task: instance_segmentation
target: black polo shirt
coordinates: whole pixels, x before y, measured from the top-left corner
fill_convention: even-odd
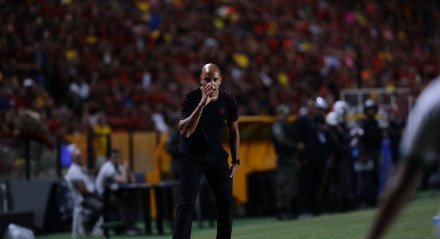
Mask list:
[[[204,161],[206,158],[217,157],[227,158],[228,155],[222,146],[221,141],[223,127],[225,122],[232,123],[238,120],[238,105],[235,97],[231,94],[222,90],[219,90],[219,96],[217,100],[211,102],[204,108],[200,119],[196,129],[188,138],[182,137],[180,148],[180,152],[197,160]],[[202,95],[200,88],[198,88],[185,95],[182,101],[181,120],[184,120],[192,114],[200,102]]]

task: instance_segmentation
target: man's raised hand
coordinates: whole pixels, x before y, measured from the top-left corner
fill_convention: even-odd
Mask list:
[[[202,96],[201,103],[205,106],[212,101],[216,100],[217,98],[217,96],[215,94],[215,90],[216,90],[213,85],[214,84],[209,83],[204,86],[202,86]]]

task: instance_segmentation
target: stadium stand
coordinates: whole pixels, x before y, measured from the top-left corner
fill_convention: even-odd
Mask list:
[[[339,99],[341,90],[353,88],[386,88],[385,94],[394,93],[401,87],[411,90],[408,94],[417,95],[426,84],[439,75],[440,38],[439,33],[440,7],[438,1],[392,0],[387,1],[285,0],[272,0],[269,8],[264,0],[223,1],[171,0],[166,1],[152,0],[38,0],[16,1],[0,0],[0,109],[0,179],[23,177],[14,167],[26,167],[34,177],[47,175],[38,175],[40,158],[56,158],[41,149],[42,145],[59,149],[73,140],[81,149],[97,156],[104,156],[115,143],[119,145],[126,159],[135,162],[134,166],[150,173],[153,167],[163,167],[160,153],[164,155],[164,134],[158,136],[155,132],[164,133],[172,123],[172,117],[180,108],[181,95],[197,86],[201,66],[208,62],[217,63],[224,72],[224,88],[237,97],[239,103],[240,125],[243,129],[241,154],[248,157],[234,183],[235,199],[240,203],[248,203],[248,194],[258,195],[263,193],[254,187],[248,187],[248,182],[262,180],[256,175],[246,178],[255,171],[273,170],[275,166],[273,149],[267,138],[249,139],[256,135],[267,135],[267,126],[274,121],[268,115],[273,115],[277,106],[289,102],[292,112],[299,112],[301,105],[312,97],[321,96],[331,104]],[[254,209],[255,215],[272,213],[273,208],[258,208],[262,201],[271,199],[269,197],[251,201],[249,207]],[[150,174],[145,176],[149,182],[157,183],[161,176]],[[35,225],[44,224],[40,214],[34,214]],[[263,176],[264,184],[271,184],[270,172]],[[259,120],[257,124],[243,116],[256,116]],[[260,155],[270,155],[263,159]],[[36,165],[26,165],[34,161]]]
[[[157,114],[165,119],[180,106],[180,95],[197,85],[199,67],[207,62],[217,62],[224,70],[226,88],[239,98],[241,115],[271,114],[279,103],[292,101],[298,109],[306,97],[317,94],[331,100],[337,98],[340,89],[355,87],[358,83],[365,87],[413,87],[416,91],[438,74],[438,29],[435,25],[439,18],[438,3],[434,1],[389,1],[385,3],[374,1],[351,2],[323,1],[274,1],[269,9],[263,1],[112,1],[66,1],[24,1],[17,2],[1,1],[0,54],[1,103],[3,132],[19,109],[31,109],[41,114],[51,131],[55,132],[84,130],[94,114],[103,110],[108,115],[110,125],[116,130],[154,130],[156,125],[151,116]]]

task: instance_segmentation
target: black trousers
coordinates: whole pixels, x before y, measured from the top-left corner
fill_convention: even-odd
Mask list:
[[[227,160],[224,158],[208,159],[204,162],[197,161],[190,157],[185,155],[181,155],[179,161],[179,180],[180,184],[178,192],[178,204],[174,226],[173,239],[189,239],[191,235],[191,229],[195,206],[196,198],[199,191],[202,174],[203,172],[215,196],[219,214],[217,220],[217,239],[227,239],[231,238],[233,212],[232,183],[229,177],[229,168]]]

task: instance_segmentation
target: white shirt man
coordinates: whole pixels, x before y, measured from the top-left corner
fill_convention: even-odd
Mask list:
[[[118,150],[112,150],[111,156],[109,160],[108,160],[102,165],[96,178],[96,187],[98,194],[102,195],[105,191],[105,187],[109,180],[120,183],[126,183],[128,180],[127,174],[128,166],[128,161],[123,161],[121,157],[121,152]],[[117,170],[116,165],[119,165]]]
[[[107,180],[111,179],[118,174],[118,170],[117,172],[115,165],[110,161],[106,161],[101,167],[98,174],[96,178],[96,185],[97,193],[101,195],[104,193]]]
[[[73,161],[65,175],[65,179],[72,194],[74,201],[74,205],[72,225],[72,235],[75,239],[78,235],[85,236],[92,230],[102,211],[102,203],[95,193],[95,185],[93,181],[82,166],[83,164],[83,158],[80,150],[73,145],[69,147],[72,153]],[[83,214],[85,208],[88,209],[89,213]]]
[[[78,80],[80,81],[76,81],[70,84],[69,89],[69,90],[82,100],[84,100],[88,98],[90,94],[90,88],[88,84],[83,80]]]
[[[69,185],[72,189],[73,196],[75,197],[75,204],[83,202],[82,190],[86,190],[87,192],[92,193],[95,191],[95,186],[92,179],[91,179],[82,166],[82,159],[81,152],[76,147],[73,151],[73,161],[67,171],[65,175],[65,179]],[[84,188],[78,188],[84,186]]]

